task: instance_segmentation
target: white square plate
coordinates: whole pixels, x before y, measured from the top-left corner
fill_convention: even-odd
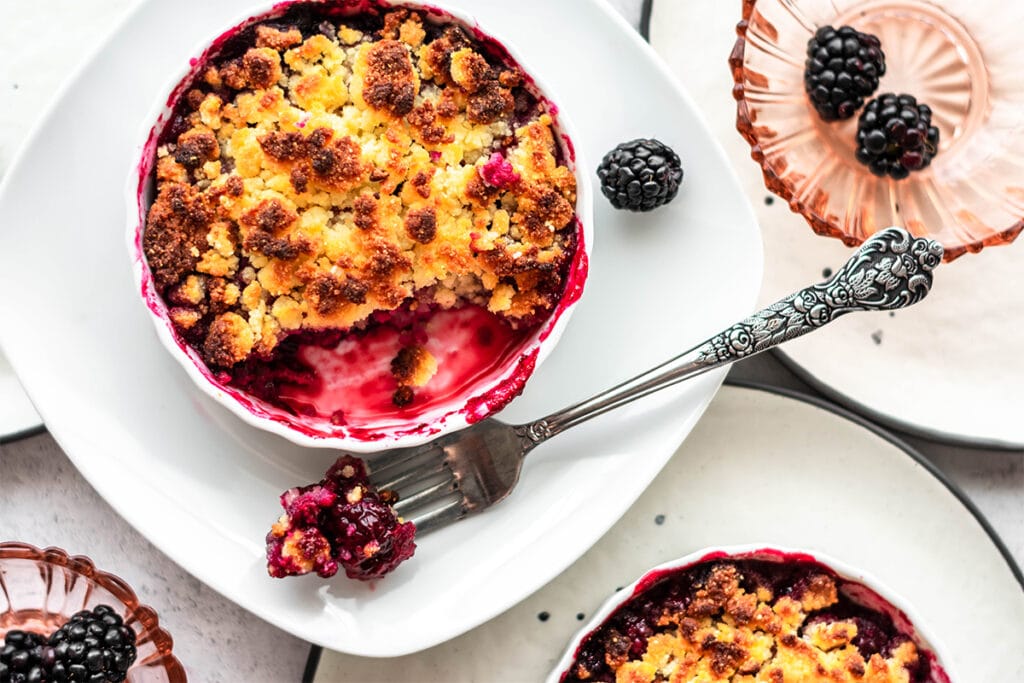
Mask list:
[[[0,343],[53,434],[88,480],[125,518],[184,568],[234,601],[289,632],[333,649],[361,655],[392,656],[423,649],[467,631],[528,596],[569,566],[609,528],[647,486],[702,414],[724,375],[715,372],[595,420],[537,450],[527,464],[519,490],[497,509],[422,540],[415,558],[376,586],[310,577],[280,582],[265,575],[263,537],[279,513],[277,497],[285,488],[318,479],[336,454],[302,448],[249,427],[202,395],[160,345],[130,276],[120,191],[136,162],[132,145],[156,94],[202,42],[220,33],[246,10],[246,0],[144,2],[71,81],[39,126],[0,189]],[[674,204],[646,216],[616,212],[600,197],[596,203],[595,248],[587,291],[557,349],[503,416],[513,420],[535,417],[594,393],[682,351],[749,313],[761,280],[762,254],[756,223],[727,162],[691,103],[647,46],[605,2],[570,0],[509,3],[501,0],[461,0],[449,3],[475,15],[483,27],[510,41],[543,77],[580,132],[576,145],[594,165],[614,144],[637,137],[657,136],[680,152],[688,175]]]

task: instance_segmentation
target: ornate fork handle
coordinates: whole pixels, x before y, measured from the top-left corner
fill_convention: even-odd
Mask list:
[[[809,286],[758,312],[677,357],[600,394],[536,421],[516,428],[524,438],[534,445],[579,423],[694,376],[754,355],[819,328],[850,312],[894,310],[910,306],[925,298],[932,285],[934,268],[942,261],[943,249],[936,241],[913,237],[901,228],[889,228],[875,234],[862,245],[844,266],[825,282]]]

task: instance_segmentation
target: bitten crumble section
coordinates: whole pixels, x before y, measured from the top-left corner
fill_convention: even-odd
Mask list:
[[[552,310],[559,299],[575,246],[575,176],[561,161],[546,106],[524,87],[524,74],[497,58],[458,25],[432,23],[425,14],[400,8],[377,18],[288,24],[289,16],[243,31],[248,43],[206,66],[187,92],[157,150],[155,200],[149,212],[143,239],[144,253],[177,332],[216,370],[227,370],[251,358],[270,359],[283,339],[301,331],[360,329],[378,312],[423,305],[451,308],[466,302],[480,305],[518,326],[532,325]],[[423,361],[401,386],[415,386],[431,373],[429,361]]]
[[[394,492],[377,490],[370,484],[365,464],[362,460],[346,455],[337,460],[318,483],[286,490],[279,498],[284,512],[266,536],[267,570],[272,577],[280,578],[315,573],[327,579],[342,569],[349,578],[367,580],[382,578],[414,554],[415,525],[399,518],[391,506],[396,500]]]
[[[817,681],[871,683],[919,683],[929,680],[929,664],[910,638],[898,632],[886,615],[853,605],[841,595],[835,577],[814,569],[785,573],[780,581],[771,563],[722,562],[662,579],[661,583],[632,599],[584,641],[564,681],[616,681],[620,683],[708,681],[756,682]]]

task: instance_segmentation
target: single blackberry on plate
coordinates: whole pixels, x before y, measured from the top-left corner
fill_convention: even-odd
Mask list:
[[[615,208],[636,211],[649,211],[671,201],[677,193],[684,174],[679,157],[670,147],[655,139],[636,139],[619,145],[605,155],[597,171],[603,193]]]
[[[48,671],[46,637],[34,633],[18,630],[12,630],[7,633],[0,651],[0,683],[43,683],[50,680],[47,675]],[[52,658],[52,652],[48,655]]]
[[[824,121],[846,120],[852,117],[863,104],[865,98],[871,96],[879,86],[879,78],[886,72],[885,59],[879,40],[876,36],[858,31],[849,26],[842,26],[837,29],[830,26],[822,26],[808,42],[804,76],[805,89],[814,107]]]
[[[80,611],[50,636],[49,643],[53,650],[53,664],[50,670],[50,681],[59,682],[118,683],[125,680],[127,672],[137,656],[135,645],[136,636],[133,630],[124,624],[122,618],[106,605],[100,605],[92,610]]]
[[[874,175],[891,177],[898,180],[905,178],[912,172],[925,168],[930,164],[938,149],[940,134],[938,128],[931,124],[932,110],[925,104],[921,104],[911,95],[886,93],[869,102],[860,116],[858,124],[856,158],[867,166]]]

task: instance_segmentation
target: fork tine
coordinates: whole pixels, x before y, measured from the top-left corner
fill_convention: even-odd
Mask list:
[[[409,519],[415,524],[417,536],[425,534],[459,520],[466,516],[466,512],[462,505],[462,498],[453,498],[448,504],[435,509],[424,515]]]
[[[396,461],[390,462],[384,467],[370,470],[370,479],[378,489],[397,489],[403,484],[420,478],[428,474],[439,472],[444,460],[444,451],[435,445],[413,449],[415,452]],[[430,466],[436,463],[436,467]]]
[[[407,497],[400,497],[399,501],[392,506],[401,515],[405,516],[407,511],[418,506],[423,503],[432,499],[439,500],[445,495],[457,491],[457,486],[454,479],[448,478]]]
[[[375,486],[381,490],[396,490],[400,496],[404,493],[403,489],[407,489],[417,483],[429,479],[435,479],[445,473],[445,462],[440,454],[439,454],[430,459],[425,459],[417,466],[412,466],[404,472],[396,472],[390,480],[383,482],[372,479]]]

